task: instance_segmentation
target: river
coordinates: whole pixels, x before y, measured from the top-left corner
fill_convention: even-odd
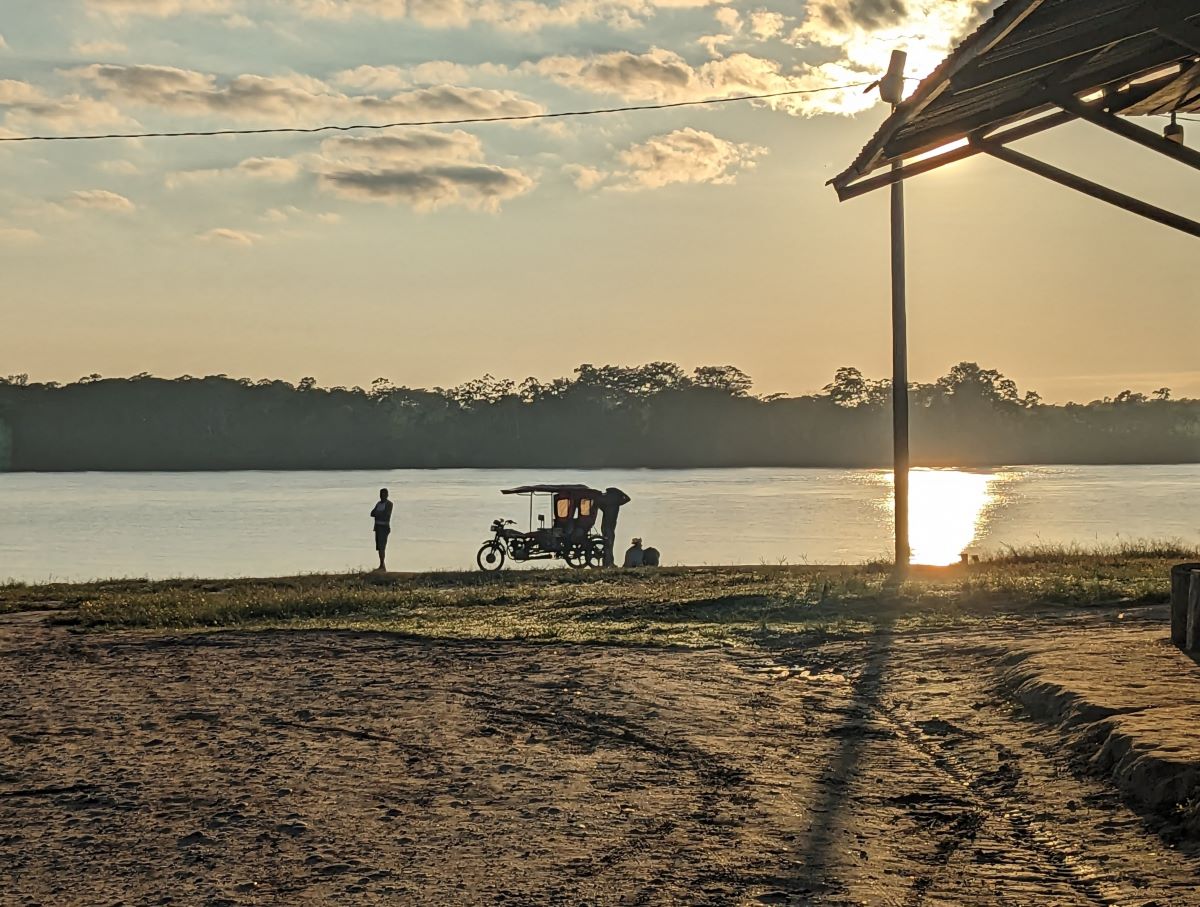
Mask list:
[[[889,471],[833,469],[729,469],[721,470],[499,470],[152,473],[0,473],[0,580],[35,582],[121,577],[150,578],[260,576],[363,569],[374,565],[371,511],[379,487],[388,487],[396,504],[388,567],[411,570],[474,568],[474,555],[496,516],[529,522],[526,500],[501,495],[499,489],[527,483],[557,481],[622,487],[633,499],[619,517],[618,549],[636,534],[661,550],[664,564],[855,563],[889,556],[893,483]],[[1200,465],[1169,466],[1028,466],[987,470],[921,469],[912,471],[912,543],[916,563],[943,564],[957,561],[962,551],[983,553],[1032,544],[1096,545],[1153,538],[1200,544]]]

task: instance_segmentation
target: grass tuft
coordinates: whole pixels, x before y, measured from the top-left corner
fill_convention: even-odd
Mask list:
[[[1035,564],[1063,564],[1095,562],[1123,563],[1141,561],[1168,560],[1174,562],[1200,559],[1200,548],[1186,545],[1179,540],[1164,540],[1140,539],[1087,547],[1076,545],[1036,544],[1014,547],[1006,547],[999,552],[988,555],[985,559],[988,563],[998,565],[1030,563]]]
[[[1168,543],[1139,543],[1094,550],[1043,547],[1020,549],[980,563],[946,568],[918,568],[901,584],[880,564],[839,567],[765,565],[737,568],[674,568],[650,571],[519,570],[500,574],[466,573],[314,575],[256,580],[116,580],[89,584],[0,587],[0,611],[55,607],[63,620],[91,628],[198,629],[240,627],[342,628],[386,630],[422,637],[511,639],[632,644],[742,645],[804,633],[852,634],[884,624],[898,627],[945,626],[997,620],[1032,607],[1165,602],[1169,593],[1169,567],[1178,560],[1197,557],[1197,552]]]

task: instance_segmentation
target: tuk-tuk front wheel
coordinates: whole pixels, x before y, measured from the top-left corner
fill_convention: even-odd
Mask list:
[[[496,572],[503,568],[507,556],[503,545],[495,541],[490,541],[483,544],[479,550],[476,558],[478,567],[485,572]]]

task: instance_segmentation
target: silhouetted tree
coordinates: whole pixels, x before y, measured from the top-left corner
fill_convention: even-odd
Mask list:
[[[122,380],[90,375],[72,384],[30,383],[26,374],[0,378],[0,434],[5,440],[0,467],[25,470],[456,467],[883,466],[890,460],[890,384],[844,366],[818,395],[754,397],[750,377],[734,366],[703,366],[688,374],[672,363],[654,362],[639,366],[580,365],[572,377],[515,382],[486,375],[446,390],[398,387],[380,377],[369,388],[319,387],[311,376],[294,385],[282,380],[183,376],[171,381],[141,374]],[[933,383],[910,385],[914,462],[937,465],[1051,462],[1200,462],[1200,400],[1173,400],[1165,387],[1148,396],[1131,390],[1088,404],[1049,405],[997,371],[965,361]]]
[[[753,381],[746,373],[731,365],[723,366],[705,366],[694,369],[692,378],[692,382],[695,386],[722,392],[735,397],[743,397],[748,395],[753,386]]]

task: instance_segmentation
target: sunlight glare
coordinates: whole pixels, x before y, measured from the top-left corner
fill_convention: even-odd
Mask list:
[[[910,472],[910,526],[911,563],[920,565],[946,566],[959,562],[961,555],[978,537],[993,499],[992,486],[998,477],[994,474],[947,469],[915,469]],[[888,498],[887,510],[894,513],[894,491]],[[889,474],[886,482],[893,484],[893,477]]]

